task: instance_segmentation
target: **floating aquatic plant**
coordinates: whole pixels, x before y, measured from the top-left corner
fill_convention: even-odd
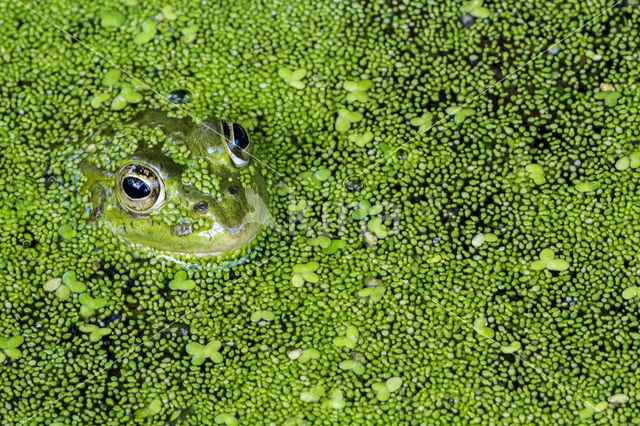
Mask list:
[[[253,312],[251,316],[251,322],[268,321],[272,321],[275,319],[275,315],[273,312],[266,310],[258,310]]]
[[[59,230],[59,234],[62,238],[67,240],[72,238],[76,235],[74,228],[69,224],[64,224],[60,226]]]
[[[480,0],[472,0],[465,3],[461,6],[460,11],[464,13],[467,13],[477,18],[483,19],[489,17],[491,13],[490,10],[483,6],[484,1]]]
[[[514,341],[509,344],[510,345],[501,346],[501,351],[506,354],[511,354],[516,352],[521,349],[521,345],[518,341]]]
[[[134,412],[134,417],[140,419],[144,418],[151,417],[161,412],[162,408],[162,402],[160,398],[156,398],[151,401],[144,407],[139,409]]]
[[[466,118],[475,114],[475,110],[472,108],[466,108],[455,106],[451,106],[446,109],[446,113],[450,115],[454,116],[454,123],[462,123]]]
[[[595,94],[595,98],[600,100],[604,100],[605,105],[609,107],[613,107],[617,105],[618,100],[621,96],[621,93],[620,93],[616,91],[601,91]]]
[[[363,364],[359,361],[350,359],[349,360],[345,360],[340,362],[339,367],[344,370],[350,370],[354,372],[355,374],[360,375],[364,374],[365,369]]]
[[[366,133],[359,134],[359,133],[349,135],[348,140],[356,145],[356,146],[360,147],[364,147],[368,145],[373,139],[374,136],[372,132],[368,131],[364,132]]]
[[[140,31],[134,38],[134,43],[141,45],[146,43],[153,39],[156,33],[156,25],[152,19],[147,19],[142,22]]]
[[[362,113],[355,111],[351,111],[347,109],[339,109],[337,117],[335,123],[335,129],[340,132],[344,132],[348,131],[351,127],[352,123],[355,123],[361,121],[363,117]]]
[[[100,23],[104,28],[111,29],[116,29],[120,27],[125,21],[125,16],[121,13],[117,11],[111,10],[103,10],[99,12]]]
[[[227,426],[235,426],[239,425],[239,421],[233,416],[227,413],[220,413],[222,414],[218,414],[214,419],[215,424],[223,424]]]
[[[538,271],[546,268],[551,271],[562,271],[567,270],[570,266],[568,262],[562,259],[555,258],[555,252],[551,249],[543,249],[540,253],[539,260],[534,261],[531,265],[531,269]]]
[[[494,337],[494,330],[487,326],[488,322],[487,318],[483,317],[479,317],[474,321],[473,326],[474,330],[479,334],[485,337],[490,339]]]
[[[308,390],[302,392],[300,395],[300,399],[305,402],[316,402],[321,399],[325,392],[325,387],[321,385],[311,386]]]
[[[617,160],[615,164],[615,168],[620,171],[624,171],[630,167],[633,169],[640,167],[640,151],[634,151],[634,152]]]
[[[426,131],[430,128],[432,124],[433,114],[429,112],[424,112],[421,116],[412,118],[410,121],[411,125],[418,127],[418,133],[422,133]]]
[[[83,324],[79,326],[80,331],[84,332],[89,334],[89,340],[92,342],[96,342],[102,339],[102,337],[106,336],[111,333],[111,328],[107,327],[102,328],[96,325],[90,324]]]
[[[47,281],[43,286],[44,290],[48,292],[55,292],[55,295],[61,300],[67,300],[72,293],[83,293],[86,289],[86,285],[78,280],[77,279],[74,271],[68,271],[63,274],[62,278],[54,278]]]
[[[0,363],[4,362],[8,358],[13,360],[20,358],[22,353],[18,348],[24,341],[24,336],[20,335],[9,337],[10,338],[2,337],[0,339]]]
[[[530,175],[536,185],[543,185],[546,181],[544,174],[544,170],[541,165],[534,163],[526,165],[525,169]]]
[[[498,236],[492,233],[480,233],[475,235],[472,239],[471,244],[475,247],[479,247],[486,243],[490,243],[495,242],[498,240]]]
[[[322,404],[325,408],[340,409],[344,408],[345,404],[344,398],[343,394],[341,390],[336,388],[331,390],[328,397],[324,400]]]
[[[354,349],[358,341],[359,333],[357,328],[351,324],[346,327],[345,335],[336,337],[333,341],[334,345],[339,347],[343,347],[349,349]]]
[[[81,315],[86,318],[90,317],[94,315],[96,310],[100,309],[107,305],[107,300],[103,298],[92,298],[89,293],[83,293],[78,296],[78,301],[81,303],[80,312]]]
[[[314,261],[307,263],[294,265],[292,269],[293,273],[291,280],[294,287],[300,287],[306,282],[313,283],[317,283],[320,277],[314,272],[319,268],[319,263]]]
[[[396,392],[401,388],[402,384],[402,378],[394,376],[388,379],[384,382],[377,382],[372,384],[371,388],[376,393],[376,398],[380,401],[385,401],[389,399],[392,393]]]
[[[307,72],[306,70],[301,68],[293,70],[293,71],[287,68],[280,68],[278,71],[278,75],[286,82],[296,89],[304,89],[305,83],[301,81],[305,76]]]
[[[347,100],[349,102],[366,102],[370,99],[366,92],[368,90],[373,86],[373,82],[370,80],[361,80],[359,81],[345,81],[343,85],[344,89],[348,91]]]
[[[217,340],[211,340],[205,346],[197,342],[189,342],[186,347],[187,354],[192,355],[192,364],[198,366],[203,364],[208,357],[213,363],[220,363],[223,361],[223,357],[219,350],[221,347],[221,342]]]
[[[175,274],[173,279],[169,283],[169,288],[173,290],[181,290],[185,291],[193,289],[196,285],[195,281],[187,278],[187,274],[185,270],[180,270]]]
[[[625,289],[622,293],[622,297],[627,300],[630,299],[637,298],[635,297],[640,297],[640,286],[632,286]]]

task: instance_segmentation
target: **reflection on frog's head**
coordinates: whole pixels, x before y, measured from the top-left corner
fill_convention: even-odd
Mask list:
[[[109,130],[93,137],[89,156],[84,168],[93,196],[93,214],[115,233],[126,240],[162,251],[203,255],[214,255],[230,251],[245,245],[253,238],[267,217],[265,184],[250,155],[251,143],[247,132],[238,124],[211,117],[198,125],[188,118],[171,118],[159,111],[149,111],[139,115],[131,122],[121,128]]]

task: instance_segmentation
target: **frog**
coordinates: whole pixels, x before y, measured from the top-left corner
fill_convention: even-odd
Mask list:
[[[188,117],[177,117],[160,110],[147,110],[136,115],[124,125],[109,127],[92,135],[81,167],[86,179],[85,188],[89,193],[90,221],[101,223],[116,236],[132,245],[145,247],[161,253],[203,256],[216,256],[233,252],[248,245],[255,237],[268,218],[268,193],[264,179],[251,153],[252,142],[246,129],[235,122],[212,116],[201,121]]]

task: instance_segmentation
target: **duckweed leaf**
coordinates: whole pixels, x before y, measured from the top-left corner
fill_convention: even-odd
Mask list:
[[[60,300],[64,301],[68,299],[71,293],[70,289],[65,285],[61,285],[55,292],[56,297]]]
[[[640,287],[638,286],[632,286],[625,289],[622,293],[622,297],[627,300],[630,299],[637,297],[640,297]]]
[[[253,322],[257,322],[262,320],[267,321],[273,321],[275,318],[275,314],[273,314],[273,312],[265,310],[260,310],[253,312],[251,316],[251,321]]]
[[[368,131],[363,134],[353,134],[349,135],[348,140],[356,145],[360,147],[364,147],[365,146],[372,140],[374,136],[372,132]]]
[[[62,279],[60,278],[54,278],[49,280],[43,285],[43,289],[48,292],[52,292],[58,289],[62,283]]]
[[[318,246],[322,248],[328,248],[331,244],[331,239],[325,236],[318,236],[320,237],[313,238],[309,238],[307,241],[308,244],[314,246]]]
[[[531,263],[531,269],[537,271],[541,270],[545,268],[552,271],[562,271],[566,270],[571,266],[568,262],[562,259],[555,258],[555,254],[553,250],[547,248],[542,250],[539,255],[540,259],[535,261]]]
[[[346,405],[343,399],[343,393],[339,389],[335,389],[330,392],[329,398],[325,399],[322,405],[326,408],[341,409]]]
[[[141,45],[153,39],[156,33],[156,27],[154,22],[152,19],[148,19],[143,22],[141,28],[141,32],[137,34],[134,38],[134,43]]]
[[[295,287],[299,287],[303,285],[305,281],[311,283],[317,283],[319,280],[319,276],[313,272],[320,266],[317,262],[310,262],[305,264],[297,264],[293,266],[292,271],[293,269],[292,283]]]
[[[215,423],[218,424],[224,424],[227,426],[237,426],[239,423],[237,419],[233,416],[229,414],[225,413],[221,413],[214,418]]]
[[[125,16],[119,12],[111,10],[104,10],[99,13],[100,23],[104,28],[111,29],[117,29],[123,24],[125,20]]]
[[[187,279],[187,273],[184,271],[178,271],[174,276],[173,280],[169,282],[169,288],[173,290],[182,290],[186,291],[195,288],[196,284],[194,280]]]
[[[446,113],[450,115],[454,116],[455,123],[462,123],[465,119],[467,117],[471,116],[475,114],[475,110],[471,108],[464,108],[453,106],[446,109]]]
[[[425,112],[419,117],[415,117],[410,120],[410,124],[418,128],[418,133],[422,133],[430,128],[432,124],[433,114],[429,112]]]
[[[545,183],[546,181],[543,168],[539,164],[531,163],[526,166],[525,169],[530,175],[536,185],[540,185]]]
[[[75,231],[73,227],[69,224],[64,224],[60,226],[59,230],[59,234],[63,239],[67,240],[73,238],[75,235]]]
[[[325,254],[332,254],[343,248],[347,247],[347,242],[343,240],[332,240],[329,246],[323,249],[322,252]]]
[[[361,121],[363,117],[361,113],[356,111],[352,111],[345,109],[341,109],[338,111],[338,115],[336,119],[335,126],[336,130],[340,132],[346,132],[351,128],[351,124],[357,122]]]
[[[584,182],[580,182],[575,185],[576,190],[580,192],[589,192],[593,191],[597,189],[599,185],[596,183]]]
[[[223,361],[223,357],[219,350],[221,346],[221,342],[217,340],[212,340],[205,345],[203,345],[197,342],[189,342],[186,347],[187,354],[192,355],[192,364],[198,366],[204,363],[207,358],[211,359],[212,362],[219,363]]]
[[[99,108],[103,103],[109,99],[109,94],[104,93],[100,93],[91,98],[90,105],[94,108]]]
[[[121,72],[119,69],[115,68],[106,72],[103,78],[102,83],[103,85],[108,86],[116,86],[118,83],[121,76]]]
[[[156,398],[150,402],[147,406],[137,410],[134,413],[134,417],[138,418],[142,418],[151,417],[160,412],[162,408],[162,403],[160,399]]]
[[[376,303],[380,301],[384,295],[385,291],[386,291],[386,287],[381,285],[376,287],[366,287],[362,289],[357,292],[358,297],[364,298],[368,298],[372,303]]]
[[[282,68],[277,71],[279,76],[293,87],[297,89],[302,89],[306,86],[301,80],[306,76],[306,70],[301,68],[293,71],[287,68]]]
[[[189,43],[195,40],[199,26],[195,24],[184,28],[181,31],[182,35],[180,40],[184,43]]]
[[[615,168],[620,171],[623,171],[630,167],[630,157],[626,156],[621,158],[615,163]]]
[[[376,396],[376,398],[380,401],[385,401],[389,399],[390,397],[390,392],[387,387],[386,383],[380,382],[376,382],[378,383],[373,383],[371,387],[374,392],[375,392]]]
[[[101,328],[99,326],[91,324],[83,324],[79,326],[80,331],[85,333],[89,333],[89,340],[92,342],[96,342],[106,335],[110,334],[111,330],[109,327]]]
[[[315,402],[319,400],[323,396],[325,392],[325,388],[321,385],[317,385],[312,387],[305,391],[300,394],[300,399],[305,402]]]
[[[373,233],[379,238],[383,238],[388,235],[388,231],[386,227],[382,222],[382,219],[379,217],[372,217],[367,224],[368,230]]]
[[[305,363],[311,360],[319,358],[321,354],[320,353],[319,351],[313,348],[303,349],[300,355],[297,359],[300,363]]]
[[[345,360],[340,362],[339,367],[344,370],[352,370],[355,374],[360,375],[361,375],[365,372],[364,366],[361,362],[354,360],[348,359],[350,360]]]
[[[548,270],[555,271],[563,271],[568,269],[570,265],[567,261],[560,259],[554,259],[550,261],[549,261],[546,266]]]
[[[489,338],[493,338],[494,336],[494,331],[490,328],[486,326],[488,322],[486,318],[482,317],[478,318],[474,321],[474,327],[475,331],[484,337]]]
[[[505,346],[501,346],[501,351],[506,354],[511,354],[516,352],[521,348],[521,344],[519,342],[515,341],[509,345]]]
[[[358,340],[359,334],[358,330],[355,326],[349,325],[346,329],[345,335],[336,337],[333,341],[334,345],[341,347],[344,347],[348,349],[353,349],[356,345]]]
[[[482,0],[471,0],[461,6],[460,11],[464,13],[468,13],[473,16],[477,18],[484,19],[490,17],[490,10],[482,6],[483,2]]]
[[[629,400],[629,397],[625,394],[615,394],[608,397],[607,401],[615,406],[618,406],[622,404],[626,404]]]
[[[601,91],[595,94],[596,99],[604,100],[605,105],[609,107],[611,107],[616,106],[619,98],[620,98],[621,94],[621,93],[614,91]]]
[[[330,178],[331,176],[331,170],[327,169],[319,169],[321,170],[317,170],[314,174],[314,177],[320,181],[324,181]]]
[[[389,392],[394,392],[400,389],[402,385],[402,379],[399,377],[395,376],[390,378],[385,382],[387,388]]]
[[[86,285],[76,279],[76,274],[72,271],[68,271],[63,274],[62,281],[68,288],[71,291],[75,293],[83,293],[86,289]]]

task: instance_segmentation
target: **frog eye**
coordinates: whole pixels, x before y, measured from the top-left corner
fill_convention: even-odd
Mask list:
[[[228,154],[235,167],[240,168],[244,167],[250,163],[250,155],[249,151],[250,147],[250,140],[248,135],[244,128],[238,124],[227,121],[223,121],[222,124],[224,137]]]
[[[119,201],[125,208],[134,213],[146,213],[162,204],[165,198],[165,185],[158,172],[149,166],[134,163],[130,163],[123,166],[118,173],[117,186],[117,193]]]

